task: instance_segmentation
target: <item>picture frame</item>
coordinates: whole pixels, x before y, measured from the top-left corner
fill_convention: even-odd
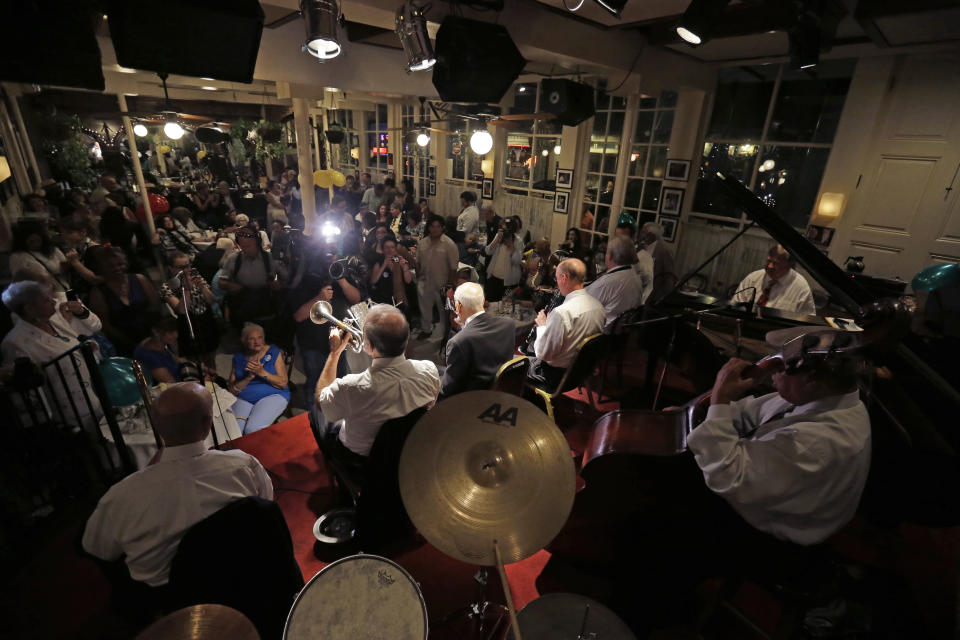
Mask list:
[[[835,231],[835,228],[822,226],[811,225],[807,228],[806,237],[810,242],[819,247],[829,247]]]
[[[667,216],[659,216],[657,222],[663,229],[662,239],[667,242],[671,243],[675,242],[677,229],[679,222],[679,218]]]
[[[665,176],[665,180],[680,181],[684,182],[688,181],[691,162],[690,160],[676,159],[667,159],[666,163]]]
[[[488,200],[492,199],[494,194],[494,182],[492,178],[484,178],[482,182],[481,198]]]
[[[569,191],[556,191],[555,195],[553,211],[556,213],[567,214],[569,205],[570,193]]]
[[[427,171],[427,176],[429,181],[434,182],[436,181],[436,165],[429,165]]]
[[[679,216],[681,212],[684,193],[685,189],[681,188],[669,187],[664,186],[661,190],[660,201],[660,206],[659,213],[663,215],[674,216]]]
[[[558,167],[556,170],[555,185],[555,189],[571,189],[573,184],[574,169],[562,169]]]
[[[432,197],[436,196],[436,182],[431,180],[428,184],[428,196]]]

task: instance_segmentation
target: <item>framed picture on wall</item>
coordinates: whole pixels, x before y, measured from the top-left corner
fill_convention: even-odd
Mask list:
[[[689,179],[690,160],[667,159],[666,164],[666,179],[685,182]]]
[[[427,170],[427,176],[429,181],[436,181],[436,165],[430,165]]]
[[[667,242],[673,243],[676,238],[677,226],[679,222],[679,218],[664,216],[658,216],[657,223],[663,228],[663,233],[662,238]]]
[[[679,216],[681,211],[682,203],[684,192],[684,188],[663,187],[661,191],[660,204],[660,214],[664,215]]]
[[[571,169],[563,169],[557,168],[556,173],[556,188],[561,189],[571,189],[572,187],[574,171]]]
[[[557,191],[555,194],[555,198],[553,210],[556,213],[566,214],[568,211],[570,192],[566,191]]]
[[[489,200],[493,198],[494,190],[494,184],[492,178],[484,178],[482,184],[482,189],[481,198],[484,199]]]
[[[428,196],[432,197],[437,195],[436,194],[436,182],[432,181],[428,183]]]

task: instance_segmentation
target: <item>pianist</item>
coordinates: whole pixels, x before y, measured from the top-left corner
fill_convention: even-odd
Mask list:
[[[769,250],[764,268],[750,273],[739,284],[731,303],[752,303],[753,309],[760,307],[772,308],[800,314],[815,315],[816,309],[810,287],[804,278],[794,269],[795,260],[781,245],[773,245]]]

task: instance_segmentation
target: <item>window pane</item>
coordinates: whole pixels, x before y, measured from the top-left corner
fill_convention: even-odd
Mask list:
[[[626,98],[621,96],[612,96],[611,99],[611,109],[617,110],[621,110],[625,109],[626,105]]]
[[[830,151],[829,149],[779,146],[764,148],[760,167],[770,167],[758,173],[755,192],[784,219],[797,229],[805,227],[813,207]]]
[[[608,137],[618,137],[622,134],[625,114],[622,112],[611,112],[609,122]]]
[[[377,104],[377,115],[378,119],[381,124],[381,128],[386,128],[388,116],[387,115],[387,104]]]
[[[676,91],[663,91],[660,95],[658,104],[660,108],[669,108],[671,109],[676,107],[678,95]]]
[[[716,171],[732,176],[748,184],[750,179],[758,148],[752,144],[734,145],[706,142],[704,146],[704,153],[702,157],[699,176],[694,198],[693,211],[735,217],[739,215],[736,205],[716,186],[714,182],[706,177]]]
[[[558,155],[554,151],[559,145],[560,140],[556,138],[537,138],[535,144],[534,155],[531,160],[533,164],[532,188],[542,190],[553,191],[555,187],[555,174],[557,166]]]
[[[617,162],[618,156],[613,153],[608,153],[604,155],[603,162],[602,173],[608,174],[615,175],[617,168]]]
[[[669,147],[663,146],[654,146],[650,148],[650,156],[647,171],[647,176],[658,178],[663,178],[664,174]]]
[[[640,97],[639,108],[642,109],[654,109],[657,104],[657,98],[653,97]]]
[[[601,182],[601,177],[594,173],[588,173],[585,182],[585,191],[584,200],[588,202],[596,202],[598,198]]]
[[[670,110],[668,111],[660,111],[656,112],[656,122],[653,134],[653,143],[669,143],[671,134],[674,116],[674,112]]]
[[[716,138],[754,140],[760,139],[778,68],[777,64],[762,66],[730,68],[721,69],[710,123],[707,130],[706,138]]]
[[[602,160],[602,153],[590,153],[588,167],[588,171],[595,172],[599,172],[601,168]]]
[[[642,111],[637,114],[638,116],[635,137],[635,142],[650,142],[653,126],[654,112],[642,112]]]
[[[612,202],[614,187],[614,181],[608,177],[603,177],[603,186],[598,196],[599,203],[597,209],[597,218],[596,229],[606,230],[610,214],[610,205]]]
[[[506,184],[528,188],[530,158],[532,137],[510,133],[507,138],[507,147],[505,152],[504,173],[504,180]]]
[[[824,61],[813,69],[800,71],[784,71],[776,100],[767,139],[779,141],[832,142],[836,131],[855,63],[851,60]]]
[[[629,173],[632,176],[642,176],[646,165],[648,146],[642,145],[634,144],[630,158]]]
[[[660,193],[662,182],[658,180],[647,180],[645,184],[641,208],[652,211],[658,211]]]
[[[642,195],[643,181],[642,179],[633,179],[628,180],[626,190],[624,202],[624,207],[633,208],[639,208],[641,196]]]
[[[593,131],[594,137],[602,138],[606,135],[607,113],[601,112],[597,112],[594,118]]]

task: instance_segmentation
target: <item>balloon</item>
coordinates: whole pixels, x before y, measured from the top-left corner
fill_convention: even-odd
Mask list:
[[[158,194],[149,194],[149,200],[151,209],[154,214],[159,214],[168,212],[170,209],[169,201],[164,197]]]
[[[110,357],[100,363],[99,368],[111,403],[116,407],[132,406],[142,400],[137,382],[132,369],[132,360],[124,357]],[[148,384],[152,384],[149,378],[149,374],[145,371],[145,375],[148,379]]]
[[[329,188],[333,183],[333,177],[330,170],[318,170],[313,173],[314,184],[322,188]]]
[[[960,283],[960,265],[956,264],[942,264],[929,267],[921,271],[914,277],[911,284],[914,291],[932,291],[943,286]]]
[[[171,151],[171,147],[167,145],[159,145],[157,148],[157,152],[161,154],[165,154],[170,152]]]
[[[636,227],[636,221],[634,217],[627,212],[623,211],[620,215],[617,222],[619,224],[628,223]]]
[[[345,182],[345,176],[340,171],[332,170],[332,182],[334,186],[340,187],[344,186]]]
[[[196,153],[198,161],[203,159],[207,154],[205,150],[201,150]]]

